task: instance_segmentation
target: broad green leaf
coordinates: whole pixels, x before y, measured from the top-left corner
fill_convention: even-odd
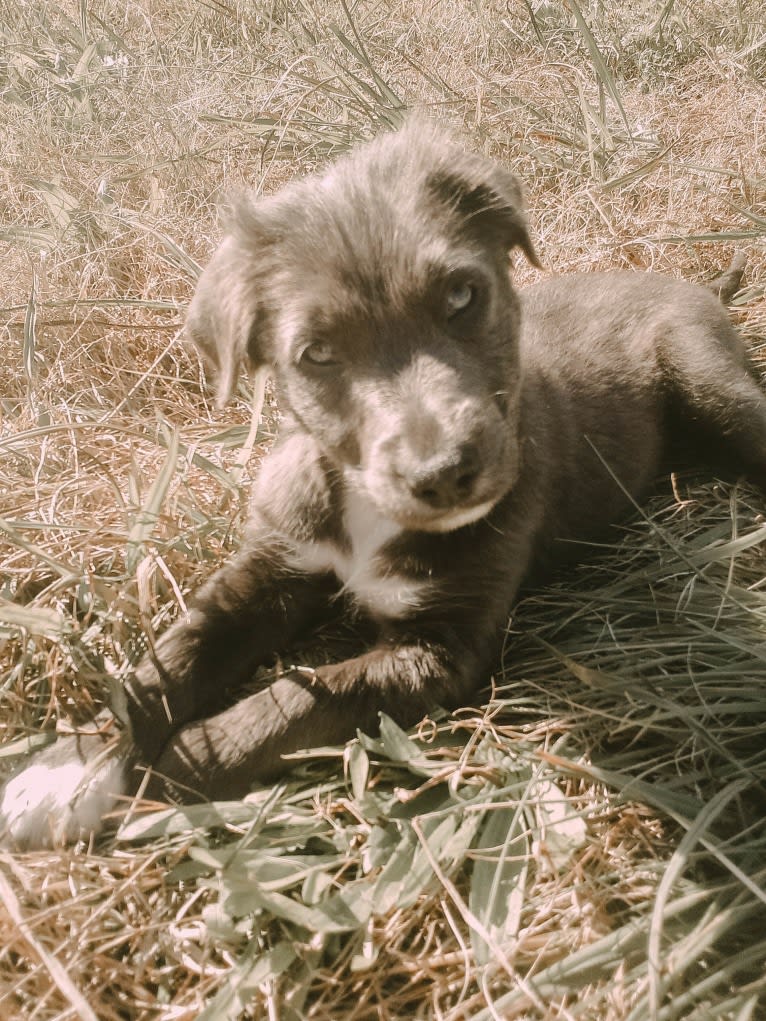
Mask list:
[[[483,828],[475,848],[475,861],[472,873],[468,907],[496,945],[504,949],[518,934],[528,872],[529,840],[522,803],[511,804],[502,807],[491,808],[487,811]],[[471,928],[471,939],[477,964],[485,965],[493,958],[492,950],[483,935]]]
[[[370,766],[369,755],[358,740],[346,745],[345,754],[346,763],[354,797],[358,801],[362,801],[365,797]]]
[[[400,839],[375,883],[373,899],[373,906],[376,913],[384,914],[395,907],[405,908],[413,904],[421,895],[429,890],[434,878],[434,872],[430,858],[449,867],[461,857],[461,853],[471,842],[474,828],[479,822],[474,818],[464,819],[459,828],[460,814],[457,809],[450,814],[434,817],[426,816],[418,819],[419,827],[428,846],[427,854],[412,825],[402,821],[400,825]]]
[[[421,750],[415,742],[387,714],[380,712],[380,740],[385,754],[393,761],[408,763],[413,759],[422,755]]]
[[[420,872],[415,872],[415,858],[418,847],[417,838],[410,825],[401,824],[399,828],[399,840],[392,848],[386,863],[374,884],[373,907],[376,914],[384,914],[398,906],[407,906],[401,902],[405,885],[408,881],[411,888],[424,886],[430,879],[433,872],[429,864],[420,861]]]
[[[278,977],[287,970],[296,958],[297,952],[291,943],[283,941],[270,950],[262,953],[253,943],[223,987],[197,1017],[197,1021],[236,1021],[240,1018],[249,998],[263,983]]]
[[[565,867],[574,853],[584,845],[586,838],[586,824],[564,793],[555,783],[545,778],[533,783],[530,793],[532,802],[531,809],[536,817],[536,828],[539,835],[535,840],[532,848],[535,859],[545,863],[555,871]]]
[[[247,887],[253,885],[268,891],[282,891],[303,883],[313,873],[328,871],[333,874],[342,866],[344,858],[340,855],[298,855],[271,853],[266,847],[262,850],[240,849],[228,845],[218,849],[193,847],[188,851],[191,857],[211,869],[221,873],[223,884],[237,882]]]
[[[155,840],[164,836],[171,836],[196,830],[224,827],[230,825],[245,825],[258,815],[258,806],[245,802],[233,801],[191,805],[146,813],[132,819],[117,832],[117,839],[123,842],[130,842],[144,840]]]
[[[372,909],[372,900],[369,883],[365,880],[348,883],[338,892],[314,905],[308,906],[293,898],[272,890],[265,889],[255,882],[235,880],[225,874],[218,882],[223,891],[221,903],[224,911],[234,920],[256,912],[264,912],[313,933],[331,934],[355,931],[367,925]]]

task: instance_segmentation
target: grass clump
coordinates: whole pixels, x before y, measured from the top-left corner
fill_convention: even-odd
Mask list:
[[[0,345],[0,765],[7,769],[60,725],[89,719],[123,669],[184,607],[188,592],[228,554],[244,521],[247,485],[277,426],[271,396],[260,431],[249,437],[247,387],[224,414],[209,406],[199,364],[180,342],[181,319],[197,273],[217,238],[216,203],[231,186],[270,192],[418,107],[463,127],[486,152],[514,165],[525,181],[538,248],[555,271],[634,266],[700,280],[728,262],[734,244],[748,250],[748,281],[733,310],[757,361],[764,341],[763,35],[758,3],[549,4],[315,4],[310,0],[248,4],[103,2],[17,4],[1,13],[0,93],[2,298]],[[762,495],[710,482],[660,499],[607,550],[519,607],[510,625],[503,663],[474,706],[406,735],[386,720],[380,736],[300,758],[288,780],[236,802],[137,816],[94,848],[30,854],[0,850],[0,1018],[306,1018],[344,1021],[385,1018],[694,1019],[757,1019],[765,1009],[766,926],[764,532]],[[517,267],[522,286],[535,271]]]

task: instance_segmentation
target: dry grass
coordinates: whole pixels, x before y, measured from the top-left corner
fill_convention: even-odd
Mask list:
[[[420,106],[450,120],[524,176],[540,253],[553,271],[636,265],[699,280],[727,262],[735,245],[749,253],[748,283],[734,312],[756,355],[766,339],[765,37],[760,0],[617,4],[446,0],[348,4],[315,0],[18,3],[1,13],[0,238],[4,308],[0,311],[0,657],[2,760],[9,767],[42,729],[90,717],[111,678],[140,653],[143,630],[162,629],[237,538],[255,456],[241,469],[248,422],[246,388],[223,415],[208,405],[198,362],[180,344],[178,331],[196,272],[215,244],[217,197],[235,185],[271,190]],[[0,1019],[310,1018],[325,1021],[388,1019],[755,1019],[766,1015],[766,826],[766,662],[762,498],[708,484],[657,504],[614,551],[523,605],[513,619],[505,659],[484,704],[409,737],[388,726],[382,736],[300,762],[289,781],[237,803],[151,817],[93,848],[20,855],[0,851]],[[267,444],[277,416],[272,406],[257,442]]]

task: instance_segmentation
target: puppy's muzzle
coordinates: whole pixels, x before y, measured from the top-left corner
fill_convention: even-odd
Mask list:
[[[395,381],[395,385],[370,387],[361,394],[365,413],[360,430],[360,464],[355,473],[355,485],[367,494],[382,515],[398,523],[401,528],[419,531],[449,531],[482,517],[502,497],[517,476],[518,451],[513,432],[489,388],[482,390],[469,370],[464,371],[426,355],[419,355]]]
[[[516,448],[507,438],[502,422],[492,423],[495,427],[469,430],[467,435],[448,437],[443,433],[426,446],[421,437],[399,436],[378,444],[367,469],[361,473],[358,482],[383,515],[396,521],[404,528],[427,531],[449,531],[482,518],[509,488],[517,474]]]
[[[454,452],[446,455],[440,454],[427,461],[400,472],[413,497],[435,510],[447,510],[467,503],[471,501],[481,470],[481,460],[478,448],[474,443],[465,443]]]

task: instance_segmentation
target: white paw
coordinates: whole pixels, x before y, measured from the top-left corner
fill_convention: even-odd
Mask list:
[[[99,831],[104,824],[104,815],[111,810],[126,788],[126,762],[114,755],[88,762],[82,761],[76,752],[67,758],[68,749],[57,748],[70,742],[65,738],[33,761],[9,781],[0,794],[0,841],[7,840],[16,845],[30,848],[54,846],[70,843]]]

